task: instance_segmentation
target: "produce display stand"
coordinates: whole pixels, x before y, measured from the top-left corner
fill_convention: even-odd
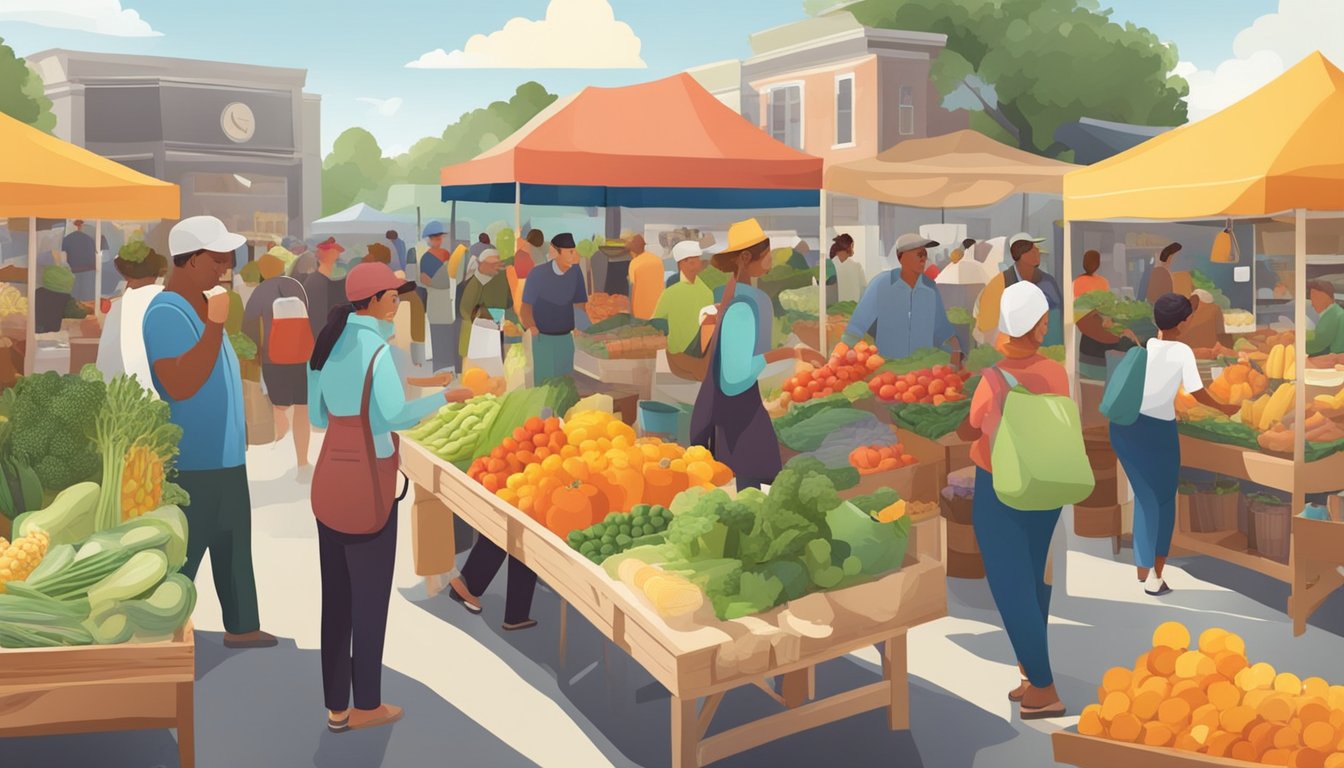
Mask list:
[[[733,621],[671,626],[639,597],[523,513],[495,497],[456,468],[409,441],[402,447],[402,469],[416,486],[417,514],[428,517],[434,511],[442,522],[456,515],[529,567],[612,642],[625,651],[671,693],[671,764],[676,768],[699,767],[800,731],[876,709],[885,709],[891,729],[909,728],[906,634],[910,628],[947,615],[945,568],[939,560],[919,553],[931,545],[931,538],[912,543],[903,569],[854,587],[806,596],[764,614]],[[883,644],[882,679],[865,687],[813,701],[816,666],[874,644]],[[784,707],[783,711],[707,737],[707,730],[726,691],[755,686]],[[825,627],[825,633],[792,631],[794,616],[811,627]]]
[[[1146,768],[1256,768],[1259,764],[1229,758],[1115,741],[1092,736],[1083,735],[1073,731],[1057,731],[1052,736],[1054,759],[1057,763],[1082,768],[1130,768],[1137,765]]]
[[[1307,621],[1332,593],[1344,586],[1344,576],[1338,569],[1344,565],[1344,499],[1332,495],[1327,506],[1330,520],[1315,520],[1295,516],[1291,521],[1293,542],[1290,557],[1292,577],[1292,590],[1288,605],[1288,613],[1292,620],[1294,635],[1301,635],[1305,630]]]
[[[0,649],[0,738],[167,728],[176,728],[181,766],[191,768],[195,764],[194,711],[195,645],[190,621],[168,642],[25,649]]]
[[[651,390],[655,366],[655,358],[625,358],[609,359],[597,357],[581,350],[576,350],[574,354],[574,367],[576,372],[595,380],[610,384],[622,385],[635,388],[646,400]]]

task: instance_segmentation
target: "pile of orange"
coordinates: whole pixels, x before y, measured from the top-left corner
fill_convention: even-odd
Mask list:
[[[567,441],[558,418],[552,417],[544,420],[538,417],[532,417],[494,448],[490,454],[478,459],[469,467],[468,474],[470,478],[478,481],[492,494],[504,488],[508,478],[529,465],[539,463],[552,455],[559,455]]]
[[[1077,727],[1081,734],[1262,764],[1308,768],[1344,768],[1344,686],[1330,684],[1318,677],[1301,678],[1291,672],[1278,672],[1269,663],[1249,663],[1243,638],[1219,628],[1206,629],[1192,648],[1190,632],[1179,622],[1167,622],[1155,629],[1152,648],[1138,657],[1133,668],[1116,667],[1107,671],[1098,690],[1098,702],[1083,709]]]
[[[918,458],[906,452],[903,445],[899,443],[895,445],[881,445],[861,446],[853,450],[849,455],[849,463],[859,471],[860,475],[866,475],[903,468],[918,463]]]

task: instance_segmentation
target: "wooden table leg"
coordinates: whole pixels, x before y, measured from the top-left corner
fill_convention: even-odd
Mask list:
[[[907,665],[907,635],[903,633],[887,640],[884,645],[883,658],[884,679],[888,683],[890,691],[889,718],[889,727],[893,730],[910,730],[909,687]]]
[[[454,525],[454,516],[451,510],[429,490],[417,484],[411,511],[412,535],[412,553],[416,574],[425,577],[427,597],[434,597],[446,588],[450,580],[448,576],[456,568],[456,555]]]
[[[699,720],[697,710],[697,702],[695,698],[685,699],[673,696],[671,700],[671,768],[699,768],[698,745],[700,734]]]
[[[568,605],[566,600],[562,599],[559,602],[559,642],[558,651],[559,663],[562,667],[565,663],[567,651],[567,623]]]
[[[809,674],[811,667],[805,669],[801,669],[786,673],[781,676],[779,691],[785,707],[790,709],[800,706],[808,698],[809,684]]]
[[[194,682],[177,683],[177,736],[179,749],[180,768],[194,768],[195,762],[194,717]]]

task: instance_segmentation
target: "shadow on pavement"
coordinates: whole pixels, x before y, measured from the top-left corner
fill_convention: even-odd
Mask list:
[[[235,651],[222,647],[222,634],[197,632],[196,738],[198,767],[211,768],[314,766],[318,768],[356,768],[439,765],[486,766],[528,766],[533,764],[416,680],[383,668],[384,700],[407,708],[405,719],[390,727],[334,735],[326,730],[318,650],[298,650],[289,639],[276,648]],[[176,740],[169,730],[5,739],[2,747],[5,766],[97,766],[104,768],[171,768],[178,765]]]

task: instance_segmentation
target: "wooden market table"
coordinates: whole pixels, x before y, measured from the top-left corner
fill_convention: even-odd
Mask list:
[[[1057,731],[1052,736],[1054,759],[1057,763],[1084,768],[1130,768],[1137,765],[1146,768],[1255,768],[1261,764],[1203,754],[1115,741],[1093,736],[1086,736],[1073,731]]]
[[[671,762],[674,768],[696,768],[792,734],[875,709],[885,709],[890,729],[909,729],[906,633],[910,628],[947,615],[945,566],[922,545],[911,544],[904,569],[846,589],[812,594],[763,614],[732,621],[669,625],[644,600],[543,527],[419,445],[406,440],[402,448],[402,469],[416,486],[414,536],[450,536],[455,514],[536,572],[569,605],[642,666],[671,693]],[[815,701],[815,669],[822,663],[875,644],[883,645],[881,681]],[[706,733],[725,692],[753,685],[781,704],[783,711],[707,737]],[[428,576],[452,568],[451,541],[434,556],[423,541],[415,545],[417,573]],[[791,629],[798,625],[826,630],[805,633]]]
[[[192,626],[189,622],[168,642],[25,649],[0,649],[0,737],[15,737],[165,728],[176,728],[181,767],[190,768],[195,765],[194,710],[195,649]]]
[[[1344,517],[1337,497],[1330,502],[1332,521],[1307,520],[1291,513],[1289,562],[1282,563],[1248,551],[1246,536],[1237,531],[1202,533],[1181,529],[1190,527],[1178,525],[1172,540],[1173,547],[1211,557],[1253,570],[1293,586],[1286,610],[1294,622],[1294,635],[1303,634],[1308,617],[1344,582],[1336,567],[1344,564]],[[1295,469],[1293,460],[1232,446],[1180,435],[1182,466],[1212,472],[1288,493],[1293,491]],[[1344,488],[1344,453],[1337,453],[1304,465],[1301,474],[1304,494],[1333,494]],[[1183,504],[1178,514],[1189,515]]]

